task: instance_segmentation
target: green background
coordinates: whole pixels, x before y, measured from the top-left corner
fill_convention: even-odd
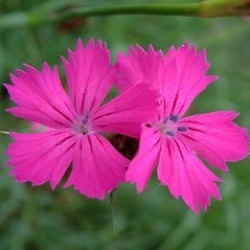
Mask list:
[[[237,163],[229,164],[230,169],[229,173],[217,173],[226,181],[220,185],[223,200],[219,202],[214,200],[206,213],[202,213],[198,216],[193,214],[182,201],[172,198],[166,188],[162,186],[153,178],[144,194],[137,195],[133,185],[122,184],[115,193],[115,211],[116,237],[112,235],[109,196],[102,202],[85,198],[71,188],[63,189],[60,184],[52,193],[48,184],[34,188],[29,184],[17,184],[8,174],[9,169],[5,167],[5,150],[10,141],[7,135],[0,135],[0,250],[30,250],[43,249],[54,250],[101,249],[170,250],[174,249],[193,250],[206,249],[245,250],[250,249],[250,162],[249,158]],[[67,48],[74,49],[77,39],[81,38],[86,42],[92,37],[106,41],[110,47],[114,60],[117,50],[126,52],[129,45],[141,44],[146,49],[151,42],[155,48],[166,51],[170,45],[180,46],[184,42],[198,45],[199,50],[206,48],[211,66],[209,73],[219,75],[219,80],[199,96],[190,109],[191,114],[223,109],[233,109],[240,113],[237,123],[249,128],[250,120],[249,102],[250,98],[250,20],[242,17],[203,19],[187,17],[177,17],[138,15],[120,16],[79,18],[68,23],[51,24],[29,27],[16,27],[0,30],[0,83],[9,82],[9,73],[18,68],[23,68],[24,62],[40,69],[45,60],[51,65],[59,64],[61,68],[60,55],[66,56]],[[0,118],[0,130],[24,131],[28,125],[25,121],[12,117],[3,110],[11,105],[4,89],[1,85]],[[20,11],[38,10],[46,1],[18,0],[0,1],[0,15]],[[69,2],[69,6],[81,4],[85,6],[100,6],[108,4],[118,4],[118,1],[70,1],[50,0],[47,5]],[[119,1],[120,5],[129,1]],[[171,1],[161,0],[162,4]],[[153,3],[157,1],[147,1]]]

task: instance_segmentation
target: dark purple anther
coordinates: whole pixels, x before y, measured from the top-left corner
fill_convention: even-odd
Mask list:
[[[176,136],[174,135],[176,134],[172,131],[166,131],[166,134],[172,137]]]
[[[89,114],[86,114],[82,120],[83,124],[86,125],[89,119]]]
[[[183,126],[179,127],[178,126],[177,130],[180,131],[184,132],[188,130],[187,127],[183,127],[185,126],[181,127]]]
[[[169,120],[175,122],[177,122],[179,119],[178,115],[173,114],[169,116]]]

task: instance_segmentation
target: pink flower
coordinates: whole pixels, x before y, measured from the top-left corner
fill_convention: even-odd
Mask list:
[[[199,213],[199,206],[205,211],[210,203],[210,197],[221,199],[218,187],[215,182],[223,181],[210,171],[200,157],[212,166],[218,168],[223,171],[227,171],[226,161],[234,162],[242,159],[247,156],[249,140],[246,129],[239,127],[232,120],[238,115],[233,111],[220,111],[184,117],[183,116],[194,98],[200,93],[211,83],[216,80],[217,76],[205,76],[209,67],[204,50],[197,54],[196,47],[191,47],[186,44],[177,49],[172,46],[165,57],[161,51],[155,52],[151,45],[146,53],[139,45],[135,48],[130,47],[129,56],[119,53],[117,65],[121,78],[118,82],[119,90],[124,91],[138,82],[146,81],[154,86],[158,86],[162,94],[162,109],[153,121],[143,125],[138,152],[130,165],[126,175],[126,181],[136,184],[138,192],[143,191],[157,163],[157,176],[162,185],[166,185],[172,195],[176,198],[182,197],[184,201],[195,213]]]
[[[66,73],[68,93],[62,87],[57,68],[50,69],[46,62],[40,72],[26,64],[26,71],[17,70],[15,75],[11,75],[12,85],[5,85],[9,92],[11,98],[17,106],[7,110],[14,115],[43,125],[49,128],[45,132],[28,134],[10,133],[14,141],[9,147],[7,153],[9,157],[8,164],[12,166],[11,174],[20,182],[30,182],[34,185],[40,185],[49,181],[53,189],[57,186],[72,162],[72,168],[64,188],[72,185],[83,195],[93,198],[103,199],[106,193],[115,189],[120,182],[124,181],[125,175],[125,170],[128,165],[129,161],[115,150],[111,144],[102,134],[109,133],[119,133],[138,138],[140,131],[141,123],[153,119],[157,103],[158,92],[137,85],[106,104],[101,105],[116,80],[117,74],[114,67],[110,63],[110,54],[106,45],[99,41],[95,44],[92,39],[85,47],[79,39],[75,52],[69,51],[69,61],[62,59]]]

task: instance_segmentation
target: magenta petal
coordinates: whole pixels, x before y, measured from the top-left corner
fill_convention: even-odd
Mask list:
[[[136,183],[138,193],[144,190],[153,170],[157,163],[159,158],[161,143],[160,133],[154,128],[149,128],[144,126],[141,135],[139,149],[136,155],[130,164],[128,170],[126,174],[126,181],[133,183]]]
[[[67,130],[52,130],[37,134],[20,134],[12,133],[11,136],[15,141],[8,147],[7,154],[9,157],[7,164],[12,166],[10,174],[15,177],[16,180],[20,182],[30,182],[34,185],[40,185],[48,181],[52,182],[50,187],[55,188],[60,181],[69,165],[72,160],[73,154],[73,148],[75,144],[74,136]]]
[[[40,72],[30,66],[26,65],[26,71],[17,70],[15,75],[11,75],[11,79],[14,85],[4,85],[8,90],[11,99],[16,103],[16,107],[8,109],[8,111],[17,116],[25,119],[43,124],[43,125],[55,128],[62,128],[71,125],[75,115],[74,111],[72,109],[71,103],[61,85],[57,68],[51,70],[46,63],[43,66],[42,71]]]
[[[206,58],[206,54],[205,49],[198,54],[196,47],[191,47],[186,43],[176,50],[172,45],[165,57],[163,55],[161,51],[155,51],[151,45],[149,51],[144,51],[139,45],[135,49],[131,47],[127,56],[122,53],[118,54],[117,67],[120,77],[118,80],[118,88],[122,91],[135,84],[138,82],[147,82],[160,89],[165,101],[165,114],[173,113],[182,116],[196,96],[200,93],[211,83],[218,78],[215,76],[206,76],[209,64]]]
[[[125,176],[125,170],[130,162],[127,159],[118,153],[108,141],[101,136],[97,134],[91,134],[87,136],[81,136],[77,137],[77,143],[75,149],[72,170],[68,180],[64,186],[67,187],[71,185],[82,194],[90,198],[103,199],[107,193],[112,191],[124,180]]]
[[[124,91],[135,84],[139,82],[149,82],[152,84],[158,85],[158,70],[161,70],[164,65],[164,57],[161,51],[156,52],[152,46],[149,47],[148,51],[146,51],[141,47],[137,44],[136,48],[130,46],[129,51],[129,55],[126,55],[121,52],[118,53],[118,57],[116,66],[121,77],[118,80],[117,85],[120,91]]]
[[[93,118],[93,122],[97,131],[102,132],[118,133],[137,138],[139,138],[141,129],[141,124],[149,121],[153,120],[158,112],[159,106],[158,96],[159,97],[158,91],[154,90],[151,90],[149,85],[145,84],[138,84],[133,86],[103,106],[95,113]]]
[[[221,181],[218,177],[213,174],[197,157],[191,150],[184,145],[181,141],[173,139],[162,139],[162,145],[159,164],[157,171],[158,177],[163,185],[167,185],[172,195],[176,198],[182,197],[184,201],[195,213],[199,213],[199,206],[205,211],[210,204],[210,197],[214,197],[216,199],[220,199],[219,189],[215,183],[215,181]]]
[[[63,58],[64,67],[66,71],[70,97],[76,110],[78,114],[82,114],[97,109],[111,88],[114,83],[116,79],[116,74],[115,69],[111,66],[110,57],[110,52],[107,48],[107,44],[98,41],[96,45],[93,39],[90,40],[88,44],[84,47],[83,42],[79,39],[75,52],[70,51],[68,52],[69,56],[69,62]]]
[[[160,71],[162,76],[164,74],[162,82],[162,88],[164,95],[166,101],[168,105],[165,113],[173,113],[182,116],[188,108],[191,103],[197,95],[201,93],[208,85],[218,78],[215,76],[206,76],[206,73],[209,67],[209,64],[206,58],[206,54],[205,49],[198,54],[196,47],[191,47],[185,43],[177,50],[175,54],[175,58],[167,65],[165,70]],[[168,53],[168,57],[169,54],[173,59],[173,53]],[[165,59],[168,60],[167,56]],[[171,80],[167,79],[171,78]]]
[[[217,167],[224,171],[227,170],[226,161],[234,162],[242,159],[248,155],[249,151],[249,139],[246,129],[238,126],[232,121],[237,115],[234,111],[218,111],[209,113],[190,116],[181,119],[182,125],[188,127],[188,133],[183,134],[183,139],[192,148],[202,157],[209,162],[212,166]]]

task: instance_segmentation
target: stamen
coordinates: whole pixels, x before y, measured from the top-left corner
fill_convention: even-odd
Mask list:
[[[89,121],[90,116],[89,113],[87,113],[83,116],[78,118],[77,122],[74,128],[74,130],[78,133],[85,135],[89,133],[90,126]]]
[[[188,130],[187,127],[181,126],[182,127],[178,127],[177,130],[183,132],[187,131]]]
[[[174,135],[176,134],[172,131],[166,131],[166,134],[172,137],[176,136]]]
[[[86,125],[89,119],[89,114],[86,114],[84,118],[83,117],[82,122],[85,126]]]
[[[175,122],[177,122],[179,120],[179,116],[174,114],[173,114],[169,116],[169,120]]]

